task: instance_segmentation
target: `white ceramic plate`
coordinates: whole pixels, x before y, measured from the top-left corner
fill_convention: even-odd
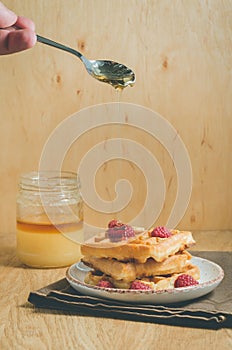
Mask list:
[[[83,263],[79,262],[73,265],[67,270],[66,277],[67,280],[73,288],[82,294],[105,299],[112,299],[120,301],[138,303],[166,304],[169,303],[182,302],[200,297],[207,294],[217,287],[224,277],[224,271],[220,266],[208,260],[197,257],[192,257],[191,263],[199,267],[201,277],[198,285],[189,287],[168,289],[157,291],[146,291],[122,289],[110,288],[103,288],[86,284],[84,281],[86,275],[91,269],[84,265]]]

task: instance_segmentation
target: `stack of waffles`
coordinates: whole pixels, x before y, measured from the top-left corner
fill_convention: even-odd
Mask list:
[[[81,246],[82,262],[86,265],[92,268],[85,278],[85,283],[101,287],[105,287],[125,289],[144,289],[161,290],[182,286],[176,284],[178,277],[184,277],[184,286],[198,283],[197,281],[200,277],[200,273],[199,268],[191,263],[191,254],[186,250],[195,243],[191,233],[187,231],[172,230],[159,226],[146,231],[123,224],[113,219],[109,224],[106,231],[92,238]]]

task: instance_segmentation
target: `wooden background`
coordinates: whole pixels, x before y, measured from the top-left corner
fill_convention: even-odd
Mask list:
[[[232,229],[232,188],[231,184],[232,172],[231,150],[232,120],[231,110],[232,90],[232,1],[158,0],[4,0],[5,4],[17,13],[34,19],[38,33],[78,49],[90,59],[107,58],[124,63],[135,71],[137,79],[135,86],[127,89],[119,96],[114,89],[93,79],[87,74],[80,61],[73,56],[38,43],[33,49],[13,55],[0,57],[0,123],[1,127],[0,148],[0,231],[7,232],[15,230],[15,200],[18,180],[20,173],[37,169],[44,144],[57,125],[68,117],[84,108],[97,104],[120,101],[138,104],[157,112],[173,125],[185,144],[190,156],[193,174],[193,186],[191,200],[179,227],[194,230],[217,230]],[[160,143],[136,128],[106,126],[94,131],[87,132],[73,145],[64,162],[65,170],[77,170],[80,160],[95,143],[120,135],[127,135],[151,151],[160,163],[168,189],[163,210],[157,222],[163,225],[171,210],[177,189],[176,175],[170,157]],[[96,178],[96,188],[101,197],[107,200],[114,198],[114,183],[121,175],[129,179],[134,189],[133,202],[120,216],[126,220],[131,220],[130,210],[138,212],[142,207],[146,190],[146,180],[140,170],[127,161],[112,160],[106,170],[104,166],[99,169]],[[91,225],[106,223],[111,214],[104,215],[88,207],[86,202],[85,219]]]

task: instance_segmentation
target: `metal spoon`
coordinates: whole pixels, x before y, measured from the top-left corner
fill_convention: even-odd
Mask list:
[[[111,85],[117,89],[123,89],[129,85],[132,86],[135,82],[135,75],[133,71],[124,65],[119,63],[107,60],[89,60],[79,52],[71,48],[41,36],[37,34],[37,41],[42,43],[68,52],[78,57],[83,63],[87,71],[91,76],[100,81],[107,83]]]

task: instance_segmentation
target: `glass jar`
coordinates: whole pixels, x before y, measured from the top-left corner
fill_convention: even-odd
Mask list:
[[[32,267],[42,268],[59,267],[68,266],[76,262],[80,259],[80,244],[83,240],[83,202],[80,191],[80,182],[76,173],[68,172],[30,172],[32,173],[23,174],[20,179],[17,200],[17,254],[20,260],[25,264]]]

